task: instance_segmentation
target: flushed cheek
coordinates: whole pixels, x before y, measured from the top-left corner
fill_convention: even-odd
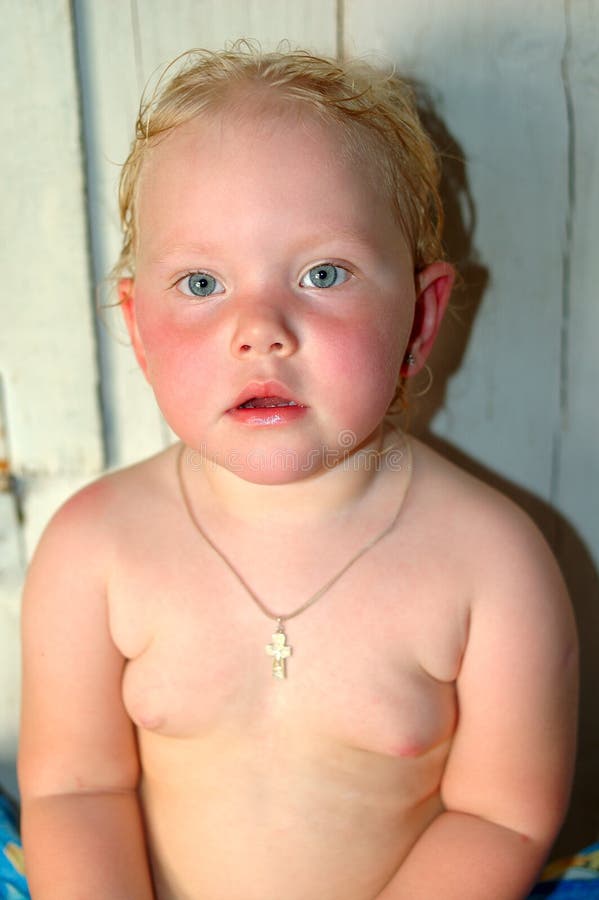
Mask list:
[[[344,386],[345,390],[338,392],[339,399],[343,406],[349,409],[362,405],[373,410],[380,407],[383,415],[394,393],[398,376],[403,346],[403,337],[396,325],[389,323],[389,329],[385,334],[379,329],[373,329],[372,323],[357,323],[343,334],[337,334],[332,349],[329,378],[340,387]]]
[[[216,375],[217,359],[204,335],[201,339],[197,332],[158,318],[148,318],[140,322],[140,334],[146,355],[149,382],[153,388],[158,402],[168,419],[170,406],[174,404],[191,404],[191,409],[196,406],[202,393],[206,391]]]

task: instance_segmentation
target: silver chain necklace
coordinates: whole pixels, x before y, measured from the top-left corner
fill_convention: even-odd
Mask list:
[[[182,475],[182,461],[186,446],[182,443],[177,459],[177,474],[180,491],[185,508],[192,523],[204,540],[221,559],[255,603],[266,616],[277,623],[276,631],[272,635],[272,643],[265,645],[265,653],[272,658],[272,677],[279,679],[286,679],[286,661],[292,652],[292,647],[286,644],[287,636],[284,629],[284,623],[296,617],[318,601],[345,573],[357,561],[393,530],[399,518],[410,482],[412,456],[409,442],[404,437],[409,474],[396,511],[392,519],[385,527],[363,546],[323,585],[305,602],[295,610],[286,614],[277,614],[272,612],[257,595],[225,553],[215,544],[205,531],[194,514]]]

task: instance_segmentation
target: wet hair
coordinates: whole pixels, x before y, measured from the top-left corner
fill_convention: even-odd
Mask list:
[[[133,143],[120,177],[119,198],[123,238],[120,256],[113,270],[113,278],[135,274],[135,254],[137,238],[137,194],[145,155],[152,146],[171,130],[204,113],[217,113],[226,109],[243,114],[243,98],[256,98],[267,109],[280,107],[284,114],[293,108],[299,115],[338,126],[342,143],[341,152],[358,161],[388,197],[412,254],[415,273],[443,255],[441,240],[443,213],[439,193],[440,169],[437,154],[418,117],[414,95],[409,85],[393,72],[383,71],[361,60],[342,61],[313,55],[306,51],[264,52],[254,43],[241,39],[225,51],[191,50],[176,58],[164,71],[151,97],[142,96]]]

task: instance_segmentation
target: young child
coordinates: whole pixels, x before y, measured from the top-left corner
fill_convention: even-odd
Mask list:
[[[125,243],[118,268],[121,307],[138,361],[179,444],[138,465],[107,475],[74,496],[56,514],[40,542],[27,580],[23,613],[24,667],[22,731],[19,765],[26,872],[34,900],[275,900],[519,900],[529,891],[562,821],[568,800],[575,730],[576,641],[568,599],[554,560],[538,532],[513,504],[389,425],[385,416],[399,388],[426,363],[450,296],[454,270],[442,259],[437,162],[405,85],[362,64],[343,64],[302,53],[264,54],[243,46],[224,53],[194,52],[142,110],[120,188]]]

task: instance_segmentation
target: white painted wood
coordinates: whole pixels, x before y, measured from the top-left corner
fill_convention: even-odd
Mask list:
[[[113,464],[132,462],[159,448],[162,443],[161,420],[152,396],[135,361],[118,308],[106,308],[117,300],[116,293],[106,280],[118,256],[120,241],[117,195],[120,166],[127,156],[144,76],[139,69],[138,48],[131,16],[136,4],[116,2],[76,2],[74,6],[77,30],[88,180],[89,210],[96,290],[100,312],[101,381],[104,405],[108,461]]]
[[[0,164],[5,188],[0,209],[0,252],[2,256],[3,300],[0,354],[6,412],[10,427],[13,470],[19,472],[98,471],[102,458],[96,390],[95,344],[92,325],[86,245],[86,229],[77,94],[68,0],[50,0],[42,4],[3,4],[3,76],[0,82],[3,134],[0,143]]]
[[[553,443],[559,399],[560,328],[564,213],[567,201],[567,135],[560,70],[564,33],[561,4],[551,0],[522,4],[514,0],[493,4],[467,0],[405,0],[401,3],[385,0],[377,4],[375,17],[367,0],[346,0],[346,53],[373,51],[387,58],[400,72],[422,81],[431,92],[435,108],[466,159],[466,175],[476,214],[473,251],[488,274],[489,283],[476,314],[470,337],[450,322],[431,365],[442,382],[445,366],[458,367],[448,382],[445,408],[438,410],[432,424],[432,430],[502,474],[546,497],[551,484]],[[467,291],[466,304],[478,293],[476,287]],[[459,315],[468,321],[468,306]]]
[[[179,0],[165,5],[161,0],[140,0],[126,4],[115,1],[101,3],[79,0],[75,4],[80,47],[82,84],[85,100],[86,135],[89,165],[91,218],[97,280],[104,279],[118,256],[120,241],[116,196],[119,166],[127,154],[142,89],[153,72],[182,52],[193,47],[222,48],[226,42],[243,36],[257,39],[266,48],[273,48],[283,39],[333,55],[336,48],[336,10],[334,0],[287,0],[267,2],[232,0],[220,3]],[[118,309],[106,314],[112,332],[119,336],[120,344],[105,335],[102,342],[104,394],[108,411],[109,457],[111,464],[123,464],[152,453],[173,439],[157,410],[152,397],[130,351]],[[106,301],[106,289],[100,291]]]
[[[567,358],[564,375],[564,399],[560,474],[556,499],[570,522],[576,526],[594,553],[595,560],[599,565],[599,409],[597,405],[597,388],[599,384],[599,304],[596,299],[599,282],[599,256],[597,252],[599,229],[599,2],[569,3],[570,39],[565,64],[565,75],[571,102],[572,134],[571,188],[572,194],[572,235],[570,251],[570,275],[564,325],[567,342]]]
[[[599,382],[599,355],[597,351],[597,336],[599,332],[599,306],[597,302],[597,285],[599,281],[599,261],[596,249],[599,229],[599,2],[566,3],[568,37],[564,59],[564,77],[571,128],[569,243],[566,248],[569,273],[565,294],[563,332],[566,351],[563,369],[563,395],[560,435],[559,476],[556,480],[554,500],[563,515],[557,535],[559,553],[578,613],[581,642],[581,720],[578,769],[574,797],[575,820],[592,823],[596,838],[599,825],[597,785],[598,779],[599,739],[596,691],[599,668],[599,416],[597,404],[597,386]],[[593,833],[588,826],[583,837]]]

